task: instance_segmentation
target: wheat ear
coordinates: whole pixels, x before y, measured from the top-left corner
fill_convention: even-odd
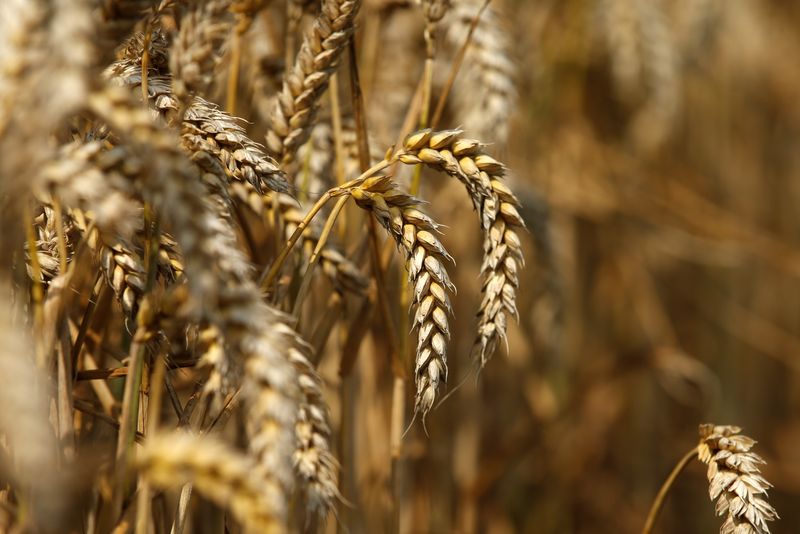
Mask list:
[[[268,147],[276,157],[285,164],[292,160],[296,151],[309,137],[314,121],[320,97],[327,87],[331,75],[334,71],[339,58],[345,49],[354,30],[355,19],[361,4],[361,0],[324,0],[318,17],[306,35],[291,70],[286,72],[280,94],[276,102],[272,116],[272,122],[266,138]]]
[[[716,514],[726,517],[720,529],[720,534],[769,534],[768,522],[778,518],[778,514],[765,498],[768,490],[771,486],[760,473],[760,465],[765,463],[762,458],[751,450],[757,441],[742,434],[739,427],[704,424],[699,427],[700,441],[697,451],[698,459],[708,465],[709,495],[712,501],[716,500]]]
[[[155,486],[168,488],[190,483],[203,495],[220,506],[227,507],[248,533],[280,533],[286,531],[282,517],[284,513],[280,487],[270,480],[262,476],[252,460],[222,443],[207,437],[202,437],[183,432],[155,434],[149,437],[137,455],[136,464],[145,479]]]
[[[452,259],[437,238],[438,225],[418,209],[420,201],[396,188],[388,177],[369,178],[350,192],[358,205],[370,211],[376,219],[389,233],[396,242],[405,256],[409,282],[413,290],[413,324],[418,333],[415,369],[415,377],[417,389],[415,409],[425,415],[433,405],[440,382],[447,381],[446,347],[450,337],[448,317],[452,311],[448,293],[455,290],[444,266],[444,261]]]
[[[499,341],[505,339],[508,316],[517,316],[516,295],[518,284],[518,271],[524,262],[520,240],[514,228],[523,227],[524,223],[518,212],[519,202],[502,180],[505,166],[483,152],[483,144],[474,140],[462,138],[460,129],[434,132],[429,129],[410,134],[404,142],[403,150],[397,157],[406,164],[425,164],[457,178],[465,187],[478,213],[481,227],[484,232],[484,257],[481,271],[483,279],[483,298],[478,314],[478,335],[472,351],[483,366],[493,354]]]
[[[219,161],[235,181],[247,181],[260,192],[265,188],[286,193],[289,187],[284,174],[275,160],[266,154],[263,146],[250,139],[241,125],[242,120],[227,113],[214,104],[196,95],[189,103],[180,125],[180,129],[184,146],[190,145],[192,152],[203,150]],[[148,95],[150,105],[166,123],[171,123],[180,107],[180,101],[172,90],[172,80],[166,67],[166,39],[156,31],[148,49],[152,61],[148,79]],[[139,88],[143,80],[140,59],[144,44],[142,34],[136,34],[127,42],[124,54],[105,71],[105,76],[117,84],[132,88]]]

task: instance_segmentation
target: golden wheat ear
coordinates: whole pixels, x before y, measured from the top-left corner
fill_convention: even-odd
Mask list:
[[[381,176],[368,179],[350,193],[359,206],[369,211],[397,243],[406,260],[406,268],[413,293],[413,325],[418,334],[415,369],[415,378],[417,389],[415,410],[425,415],[433,406],[439,385],[447,380],[447,345],[450,338],[449,317],[452,313],[449,294],[455,291],[444,264],[452,259],[436,236],[439,225],[418,209],[419,200],[397,189],[388,177]]]
[[[307,34],[297,55],[294,66],[286,72],[280,95],[276,101],[272,116],[272,123],[266,137],[268,149],[285,165],[293,158],[297,150],[308,138],[315,121],[319,101],[326,88],[339,59],[348,44],[351,35],[355,28],[355,19],[361,4],[361,0],[325,0],[322,4],[320,14]]]
[[[712,501],[716,500],[716,514],[726,517],[720,529],[720,534],[769,534],[768,522],[773,521],[779,517],[776,511],[766,500],[767,492],[771,485],[761,474],[760,468],[765,462],[759,455],[751,450],[757,441],[742,434],[739,427],[704,424],[699,427],[700,441],[697,451],[697,458],[708,466],[709,496]]]
[[[525,225],[518,211],[519,201],[502,179],[506,167],[484,152],[484,144],[476,140],[462,138],[460,130],[433,131],[428,129],[410,134],[405,140],[399,160],[407,164],[424,164],[456,178],[464,185],[478,213],[480,225],[484,233],[484,254],[481,272],[483,280],[482,290],[483,298],[478,313],[478,333],[473,348],[473,354],[483,367],[495,352],[499,341],[505,340],[508,316],[517,317],[516,295],[519,284],[518,273],[524,262],[520,238],[516,230]]]

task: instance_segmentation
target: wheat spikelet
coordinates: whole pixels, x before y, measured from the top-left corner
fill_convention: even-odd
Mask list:
[[[350,192],[358,205],[370,211],[376,219],[389,233],[396,242],[405,256],[409,282],[413,289],[413,324],[418,333],[415,369],[415,378],[417,389],[415,409],[425,415],[433,405],[440,382],[447,380],[446,350],[450,335],[448,319],[451,309],[448,293],[455,290],[444,266],[444,260],[453,260],[435,235],[439,227],[434,221],[417,209],[419,200],[394,188],[392,181],[385,177],[377,177],[368,180]]]
[[[716,511],[719,516],[726,516],[720,530],[721,534],[769,534],[768,522],[778,518],[777,512],[762,496],[766,497],[767,491],[771,486],[761,475],[759,466],[765,463],[763,459],[751,450],[756,442],[752,438],[742,435],[740,427],[705,424],[699,426],[700,440],[698,448],[698,459],[708,465],[709,495],[712,501],[716,500]]]
[[[320,14],[305,37],[292,69],[286,73],[281,91],[274,108],[270,129],[267,134],[267,146],[274,155],[285,164],[293,158],[296,151],[309,137],[315,117],[319,99],[326,88],[340,56],[344,50],[354,29],[355,18],[361,4],[360,0],[324,0]]]
[[[298,443],[294,456],[294,465],[300,479],[308,494],[310,511],[324,518],[334,501],[339,496],[338,485],[338,464],[331,451],[332,432],[330,427],[328,410],[321,392],[321,379],[301,349],[309,347],[299,345],[289,351],[290,360],[296,369],[303,398],[301,402],[295,429]]]
[[[459,81],[453,88],[453,100],[455,120],[470,134],[480,139],[490,139],[504,145],[508,139],[511,116],[516,107],[518,95],[516,90],[517,66],[511,58],[512,47],[510,38],[502,19],[495,9],[490,5],[483,13],[475,29],[460,72]],[[446,29],[445,41],[454,55],[461,48],[474,18],[482,7],[483,1],[463,0],[454,2],[451,12],[442,24]]]
[[[520,241],[514,228],[525,226],[518,212],[519,201],[501,180],[504,170],[503,165],[484,153],[480,142],[461,138],[459,130],[440,131],[422,130],[408,136],[404,143],[404,151],[399,154],[399,160],[407,164],[424,164],[443,171],[456,178],[463,183],[478,213],[481,226],[485,234],[484,245],[484,259],[481,271],[483,279],[483,299],[478,314],[478,336],[474,346],[474,352],[483,366],[495,352],[498,341],[505,339],[508,315],[517,316],[516,293],[519,284],[517,274],[524,261]]]
[[[287,531],[282,519],[286,514],[280,488],[272,481],[261,476],[253,461],[224,444],[207,437],[202,437],[183,432],[149,435],[144,447],[137,453],[136,466],[152,485],[168,488],[192,482],[199,493],[219,505],[228,508],[248,533],[278,533]]]

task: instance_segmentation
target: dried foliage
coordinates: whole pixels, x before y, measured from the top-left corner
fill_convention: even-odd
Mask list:
[[[562,1],[480,0],[0,0],[0,532],[402,532],[638,532],[656,529],[704,533],[716,525],[697,484],[674,483],[679,473],[706,463],[710,496],[724,522],[721,533],[758,533],[798,523],[797,414],[798,286],[797,218],[800,121],[796,108],[800,12],[788,2],[702,0],[566,0]],[[731,416],[762,438],[764,462],[738,427],[702,425],[700,443],[676,467],[645,515],[660,474],[700,419]]]

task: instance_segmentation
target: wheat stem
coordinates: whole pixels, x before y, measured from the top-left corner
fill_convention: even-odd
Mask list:
[[[684,456],[674,467],[667,478],[664,482],[651,506],[643,529],[641,534],[650,534],[657,518],[664,504],[666,497],[678,476],[695,457],[697,454],[697,447],[694,447],[684,455]]]
[[[292,235],[274,261],[269,269],[264,271],[259,279],[259,284],[263,290],[267,290],[271,287],[280,271],[283,264],[294,246],[310,223],[316,215],[332,197],[331,191],[327,191],[319,199],[300,222]]]
[[[258,282],[262,289],[266,290],[272,286],[283,264],[294,246],[313,219],[330,199],[334,196],[338,196],[348,190],[358,186],[367,179],[389,166],[395,160],[384,160],[367,169],[361,176],[342,185],[331,189],[325,192],[299,223],[292,235],[274,261],[270,268],[265,270],[261,275]]]
[[[321,252],[328,240],[331,230],[349,198],[348,194],[340,197],[328,217],[315,247],[308,261],[295,302],[292,314],[299,322],[300,311],[311,281],[314,269],[318,261]]]

